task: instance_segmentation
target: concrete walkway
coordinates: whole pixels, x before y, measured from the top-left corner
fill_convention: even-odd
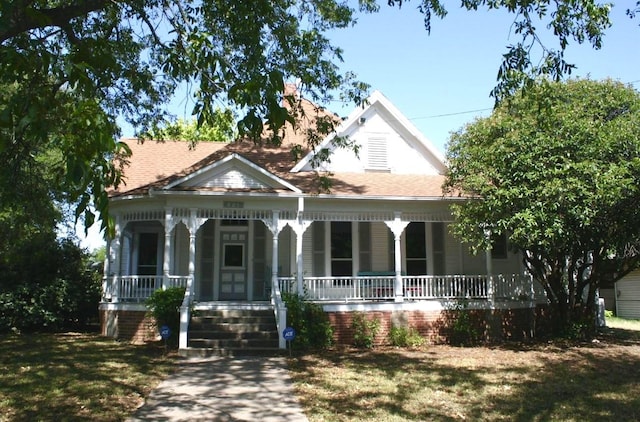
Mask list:
[[[178,371],[160,384],[151,394],[147,401],[128,421],[190,421],[195,420],[218,421],[258,421],[262,422],[279,421],[304,422],[308,420],[302,411],[293,390],[285,359],[281,357],[242,357],[238,358],[217,357],[208,359],[192,358],[182,361]]]

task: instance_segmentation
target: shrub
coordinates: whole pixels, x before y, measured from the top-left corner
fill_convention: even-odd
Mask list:
[[[179,313],[180,307],[183,301],[186,289],[183,287],[172,287],[165,290],[157,290],[152,293],[145,303],[150,313],[156,322],[158,329],[165,324],[172,330],[168,341],[172,344],[177,344],[179,329],[180,316]]]
[[[292,343],[292,347],[297,350],[318,349],[325,349],[329,347],[333,344],[333,329],[330,324],[328,316],[320,305],[309,301],[303,296],[291,293],[283,293],[283,299],[287,307],[287,324],[296,330],[296,335],[295,339]]]
[[[425,339],[421,336],[415,328],[409,327],[393,326],[389,333],[389,338],[392,345],[398,347],[417,347],[421,346],[425,343]]]
[[[452,333],[450,341],[452,345],[465,346],[477,344],[480,340],[481,335],[478,329],[474,324],[471,312],[467,309],[468,305],[465,301],[461,304],[457,304],[454,308],[454,313],[455,317],[452,324]]]
[[[353,313],[352,326],[354,334],[354,345],[359,348],[373,348],[376,337],[380,329],[380,320],[377,318],[368,319],[365,314],[359,312]]]
[[[0,257],[0,333],[11,330],[22,331],[55,331],[69,329],[85,328],[89,322],[97,322],[101,288],[100,274],[89,269],[89,257],[83,250],[69,240],[58,241],[42,236],[17,243],[10,257]]]

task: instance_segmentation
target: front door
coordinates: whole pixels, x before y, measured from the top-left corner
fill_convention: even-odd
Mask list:
[[[221,253],[220,280],[220,292],[219,296],[220,300],[247,300],[247,232],[238,232],[222,231],[220,237],[221,245],[220,249]]]

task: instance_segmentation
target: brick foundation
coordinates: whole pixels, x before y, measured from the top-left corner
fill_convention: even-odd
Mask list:
[[[379,345],[389,344],[389,333],[392,326],[409,327],[414,328],[431,344],[455,342],[455,334],[453,328],[461,312],[467,312],[469,316],[469,323],[472,328],[480,337],[480,341],[491,342],[498,342],[506,340],[523,340],[546,332],[546,324],[541,323],[545,316],[544,308],[538,308],[534,311],[527,308],[520,309],[505,309],[491,310],[475,309],[462,311],[456,310],[436,310],[368,311],[364,312],[368,319],[377,318],[380,322],[380,330],[376,336],[374,344]],[[354,335],[352,325],[354,312],[350,311],[343,312],[328,312],[330,322],[334,329],[334,340],[336,344],[345,345],[353,345]]]
[[[550,328],[548,308],[539,305],[535,310],[527,308],[507,309],[492,309],[444,310],[440,309],[422,310],[383,310],[369,309],[365,307],[356,310],[338,311],[326,311],[334,331],[334,342],[340,345],[352,345],[354,338],[352,325],[354,313],[359,312],[366,314],[368,319],[377,318],[380,322],[380,329],[373,344],[380,345],[389,344],[389,331],[394,326],[415,328],[430,344],[457,342],[453,328],[461,312],[466,312],[469,318],[469,324],[478,335],[480,341],[497,342],[508,340],[521,340],[534,337],[539,337],[548,333]],[[138,344],[159,339],[155,321],[149,316],[144,308],[137,309],[127,306],[123,309],[117,306],[113,307],[106,306],[100,308],[101,331],[102,335]]]
[[[136,344],[140,344],[149,341],[154,341],[159,338],[155,322],[145,311],[133,310],[120,310],[100,309],[101,335],[130,342]]]

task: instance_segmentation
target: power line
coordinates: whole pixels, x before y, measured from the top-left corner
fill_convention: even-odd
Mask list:
[[[426,116],[422,116],[410,118],[407,120],[418,120],[434,118],[446,117],[459,115],[473,113],[482,112],[486,111],[493,110],[493,108],[482,108],[484,109],[479,109],[455,112],[443,114]],[[638,83],[640,83],[640,79],[632,81],[626,83],[632,85]]]
[[[465,111],[442,114],[437,115],[423,116],[410,118],[407,120],[415,120],[424,119],[435,118],[446,117],[465,114],[480,112],[491,110],[494,108],[484,108],[482,109],[478,109]]]

